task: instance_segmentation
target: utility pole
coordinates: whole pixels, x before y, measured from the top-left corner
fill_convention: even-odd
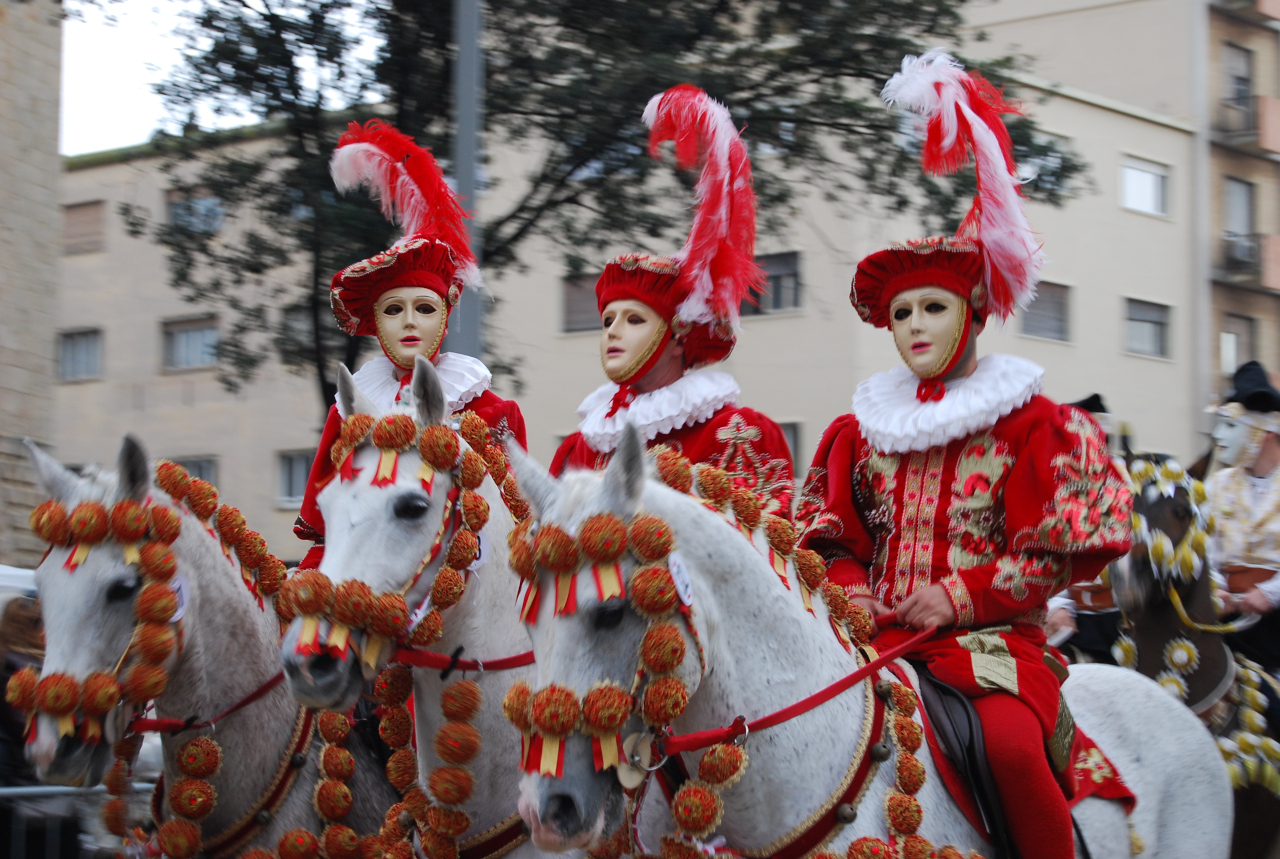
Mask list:
[[[473,217],[470,223],[471,247],[478,262],[482,259],[482,232],[477,217],[476,179],[483,100],[483,56],[480,49],[481,19],[481,0],[453,0],[455,42],[457,49],[453,79],[453,90],[456,126],[453,165],[456,189],[463,206]],[[482,297],[473,290],[466,290],[450,315],[449,330],[445,345],[448,350],[481,358],[484,346]]]

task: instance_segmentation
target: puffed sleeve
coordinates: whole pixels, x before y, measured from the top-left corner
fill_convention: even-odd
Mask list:
[[[836,419],[824,432],[807,475],[796,515],[801,547],[815,551],[827,562],[829,580],[844,588],[849,595],[870,596],[872,592],[868,566],[874,556],[875,542],[864,522],[853,494],[853,469],[861,439],[856,420],[851,414]]]
[[[1005,541],[992,561],[956,571],[941,581],[955,607],[957,627],[979,626],[1008,620],[1045,605],[1050,596],[1069,584],[1093,580],[1109,562],[1129,550],[1132,501],[1126,478],[1119,473],[1107,450],[1103,433],[1087,414],[1072,407],[1046,403],[1042,414],[1019,429],[1018,452],[1004,479]]]
[[[523,448],[528,449],[525,423],[519,405],[513,400],[506,400],[502,411],[507,423],[507,427],[510,433]]]
[[[331,448],[340,436],[342,420],[335,405],[330,407],[322,432],[316,455],[309,474],[300,511],[294,526],[294,533],[300,539],[315,544],[307,553],[302,566],[310,568],[318,567],[323,554],[325,526],[317,501],[318,492],[330,481],[335,472],[331,457]]]
[[[580,432],[574,432],[564,438],[555,453],[549,469],[551,475],[557,477],[561,476],[566,467],[574,466],[573,456],[579,443],[585,444]]]

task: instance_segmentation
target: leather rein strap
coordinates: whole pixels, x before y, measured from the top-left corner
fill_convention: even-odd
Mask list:
[[[212,727],[224,718],[259,700],[285,680],[283,669],[246,696],[225,710],[206,721],[201,722],[195,721],[195,716],[185,720],[166,718],[158,718],[154,719],[136,718],[132,720],[126,729],[125,734],[153,732],[162,733],[178,733],[190,730],[197,730]]]
[[[436,670],[484,671],[489,670],[504,670],[534,664],[534,651],[527,651],[513,656],[484,661],[455,658],[449,655],[431,651],[408,648],[398,648],[395,652],[392,661],[414,666]]]

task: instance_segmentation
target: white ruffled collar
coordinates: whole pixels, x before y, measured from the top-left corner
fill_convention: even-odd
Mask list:
[[[712,370],[697,370],[688,373],[673,383],[657,390],[637,395],[630,405],[607,417],[613,398],[620,386],[610,382],[588,395],[577,409],[580,419],[579,430],[589,445],[598,452],[607,453],[615,450],[627,422],[635,425],[646,441],[680,428],[705,421],[726,405],[737,404],[741,391],[731,374]]]
[[[887,453],[921,451],[962,438],[992,426],[1002,417],[1025,404],[1042,389],[1044,369],[1029,361],[1012,355],[992,354],[981,358],[973,375],[947,383],[945,396],[940,401],[920,402],[915,396],[920,379],[903,365],[875,375],[859,384],[853,397],[852,409],[864,438],[878,450]]]
[[[493,375],[479,359],[459,353],[441,352],[434,366],[440,379],[445,396],[448,414],[453,414],[490,388]],[[401,389],[394,364],[383,354],[371,359],[352,375],[358,387],[382,413],[387,413],[396,405],[397,397]],[[342,414],[342,406],[339,400],[338,409]]]

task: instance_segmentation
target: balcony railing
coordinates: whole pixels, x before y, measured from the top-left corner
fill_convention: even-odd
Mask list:
[[[1241,234],[1228,232],[1223,234],[1214,268],[1214,280],[1222,284],[1250,288],[1259,288],[1280,292],[1280,235],[1264,234]]]
[[[1221,248],[1220,265],[1223,271],[1239,276],[1256,276],[1261,274],[1263,236],[1259,234],[1240,234],[1228,232],[1224,235]]]
[[[1216,130],[1228,135],[1252,135],[1258,132],[1259,105],[1257,96],[1246,96],[1229,99],[1225,99],[1219,103]]]
[[[1255,153],[1280,153],[1280,99],[1262,95],[1249,95],[1221,100],[1218,104],[1213,126],[1215,142]]]

